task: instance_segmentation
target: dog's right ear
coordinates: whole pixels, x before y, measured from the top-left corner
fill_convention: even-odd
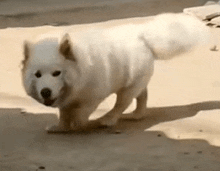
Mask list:
[[[76,61],[76,60],[73,53],[72,47],[72,43],[70,37],[68,33],[66,33],[61,40],[60,44],[59,51],[65,58],[69,60]]]
[[[30,42],[26,41],[24,41],[23,48],[23,52],[24,58],[22,62],[22,63],[24,66],[29,58],[30,54],[30,46],[31,46]]]

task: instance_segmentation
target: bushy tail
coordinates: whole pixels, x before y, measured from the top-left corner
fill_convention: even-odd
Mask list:
[[[173,57],[189,50],[193,47],[200,44],[205,44],[209,41],[210,37],[210,31],[208,27],[201,21],[194,17],[188,15],[182,14],[173,14],[170,13],[166,14],[161,14],[157,16],[151,21],[146,25],[145,32],[143,37],[146,42],[148,46],[150,46],[157,59],[165,60]]]

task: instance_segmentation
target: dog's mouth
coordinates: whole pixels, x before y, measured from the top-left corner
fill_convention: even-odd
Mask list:
[[[42,103],[46,106],[57,107],[57,105],[61,105],[60,104],[63,100],[66,95],[67,91],[67,87],[65,85],[60,91],[60,93],[58,97],[53,99],[53,98],[50,97],[48,98],[43,99],[43,103],[41,99],[41,103]]]
[[[56,100],[57,99],[44,99],[44,105],[48,106],[52,106]]]

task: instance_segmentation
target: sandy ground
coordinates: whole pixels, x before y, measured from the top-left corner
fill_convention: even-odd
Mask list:
[[[111,129],[93,129],[86,132],[82,132],[66,135],[48,135],[44,130],[46,126],[57,123],[57,109],[47,108],[34,101],[26,95],[21,84],[20,65],[22,58],[22,43],[24,39],[30,39],[47,32],[52,31],[61,31],[67,27],[62,27],[42,26],[44,27],[20,28],[10,28],[0,30],[0,76],[0,171],[38,171],[42,170],[51,171],[143,171],[189,171],[193,170],[206,171],[220,171],[220,165],[220,78],[220,60],[219,51],[210,51],[211,44],[204,47],[200,47],[187,54],[182,55],[178,58],[168,61],[156,61],[155,72],[149,86],[148,117],[141,121],[120,121],[117,126]],[[140,23],[149,19],[147,18],[132,18],[130,19],[118,20],[88,25],[82,25],[68,26],[74,31],[90,28],[103,27],[107,28],[116,25],[130,23]],[[98,117],[110,110],[114,103],[115,97],[113,95],[100,105],[97,111],[94,112],[92,118]],[[211,33],[220,41],[220,32],[219,28],[213,28]],[[135,106],[134,102],[128,110],[132,110]],[[220,42],[216,42],[217,47],[220,47]]]

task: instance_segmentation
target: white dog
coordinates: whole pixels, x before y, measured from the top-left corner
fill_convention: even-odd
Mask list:
[[[200,21],[193,17],[182,14],[163,14],[157,16],[151,21],[144,24],[134,25],[130,24],[106,29],[93,29],[86,31],[75,33],[67,33],[62,36],[53,37],[49,36],[32,43],[25,41],[24,46],[24,58],[22,73],[24,86],[27,93],[41,103],[48,106],[57,107],[60,109],[60,115],[59,124],[48,129],[49,132],[64,132],[73,129],[72,124],[77,128],[82,128],[87,125],[89,116],[106,97],[113,93],[117,93],[117,99],[114,108],[98,120],[103,125],[110,126],[115,125],[120,117],[139,119],[145,115],[147,98],[147,86],[153,73],[154,67],[154,60],[159,59],[166,60],[189,50],[194,46],[209,41],[209,29]],[[122,115],[123,111],[127,108],[135,97],[137,100],[137,107],[131,115]]]

